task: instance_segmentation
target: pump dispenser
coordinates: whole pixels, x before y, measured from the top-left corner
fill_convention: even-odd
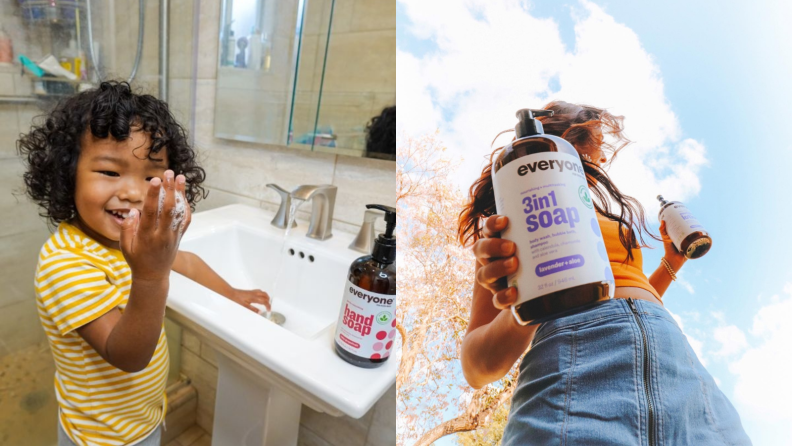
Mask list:
[[[666,230],[673,243],[679,252],[689,259],[696,259],[702,257],[708,252],[712,245],[712,239],[704,228],[686,207],[683,203],[675,201],[667,202],[660,194],[656,197],[660,202],[661,207],[658,217],[666,222]]]
[[[509,226],[501,234],[501,238],[513,241],[517,246],[515,254],[519,261],[518,272],[508,277],[508,285],[518,288],[518,300],[512,307],[512,312],[519,324],[526,325],[538,319],[599,300],[612,298],[615,290],[615,282],[586,179],[586,175],[577,150],[563,138],[545,134],[541,122],[535,118],[554,116],[552,110],[521,109],[516,114],[519,120],[515,128],[516,139],[504,147],[492,164],[492,177],[497,214],[509,217]]]
[[[371,256],[377,261],[383,264],[391,264],[395,261],[396,253],[396,240],[393,234],[396,224],[396,214],[394,208],[382,205],[367,205],[367,209],[377,209],[385,211],[386,231],[384,234],[380,234],[375,241]]]
[[[360,257],[351,264],[345,289],[335,335],[335,351],[342,359],[356,366],[367,368],[379,367],[389,358],[396,334],[395,310],[396,306],[396,239],[393,234],[396,226],[396,213],[395,208],[383,205],[369,204],[367,208],[385,211],[386,231],[378,236],[374,243],[371,255]]]

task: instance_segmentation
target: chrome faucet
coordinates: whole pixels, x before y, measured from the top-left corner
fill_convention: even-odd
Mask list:
[[[384,216],[384,212],[374,209],[367,209],[364,214],[364,221],[355,239],[349,246],[349,248],[366,254],[370,254],[374,245],[375,235],[375,222]]]
[[[302,185],[293,190],[290,195],[292,200],[312,200],[312,206],[311,217],[308,231],[306,236],[320,240],[325,240],[332,237],[332,223],[335,200],[337,192],[337,187],[332,185]]]
[[[266,186],[278,192],[281,198],[280,206],[275,216],[271,222],[272,225],[282,229],[286,228],[290,217],[291,197],[290,193],[276,184],[269,183]],[[297,226],[296,221],[292,221],[291,227]]]

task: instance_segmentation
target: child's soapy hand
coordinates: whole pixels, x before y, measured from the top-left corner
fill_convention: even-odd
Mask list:
[[[503,309],[507,308],[517,300],[517,290],[513,287],[507,287],[506,277],[516,272],[518,268],[519,262],[516,256],[516,245],[511,241],[500,239],[500,233],[509,225],[508,217],[497,215],[492,215],[486,219],[483,229],[483,237],[474,244],[473,251],[477,261],[481,264],[476,273],[476,282],[493,293],[493,304],[496,308]]]
[[[190,210],[184,198],[185,178],[182,174],[174,178],[174,171],[166,170],[164,182],[156,177],[151,180],[143,205],[142,213],[135,210],[130,211],[130,216],[123,223],[120,240],[120,248],[132,272],[133,280],[161,280],[168,279],[181,237],[189,225],[191,219]],[[177,199],[176,194],[182,195]]]
[[[248,309],[257,313],[261,310],[251,304],[255,304],[263,306],[267,308],[267,310],[271,310],[270,299],[269,295],[265,292],[261,290],[246,290],[234,289],[228,298],[233,301],[243,306]]]

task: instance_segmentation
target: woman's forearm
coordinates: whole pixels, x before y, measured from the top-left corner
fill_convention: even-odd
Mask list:
[[[649,278],[650,283],[658,293],[662,297],[672,282],[672,278],[662,261],[659,266]],[[667,258],[667,260],[677,275],[687,259],[681,258],[683,259],[673,258]]]
[[[481,326],[466,334],[462,346],[461,360],[464,375],[469,384],[474,388],[478,389],[505,376],[528,347],[539,325],[519,326],[509,310],[502,310],[490,323]]]

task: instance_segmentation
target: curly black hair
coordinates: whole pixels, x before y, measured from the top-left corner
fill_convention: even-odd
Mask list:
[[[395,160],[396,148],[396,106],[394,105],[383,109],[380,115],[373,118],[367,126],[366,131],[367,135],[366,140],[366,157],[381,158]]]
[[[205,179],[205,171],[197,164],[195,151],[188,143],[185,129],[176,121],[165,102],[150,95],[133,93],[127,82],[110,81],[101,83],[98,88],[85,91],[61,100],[47,116],[42,125],[33,125],[29,133],[22,135],[17,142],[17,152],[27,160],[27,169],[23,176],[26,187],[25,193],[44,210],[39,213],[53,227],[76,216],[76,207],[74,199],[77,162],[81,151],[81,137],[89,130],[95,137],[104,139],[110,136],[119,141],[127,140],[131,131],[140,129],[150,135],[152,145],[147,156],[149,160],[165,146],[168,150],[168,168],[186,177],[185,194],[192,211],[199,200],[206,197],[206,192],[201,185]]]

